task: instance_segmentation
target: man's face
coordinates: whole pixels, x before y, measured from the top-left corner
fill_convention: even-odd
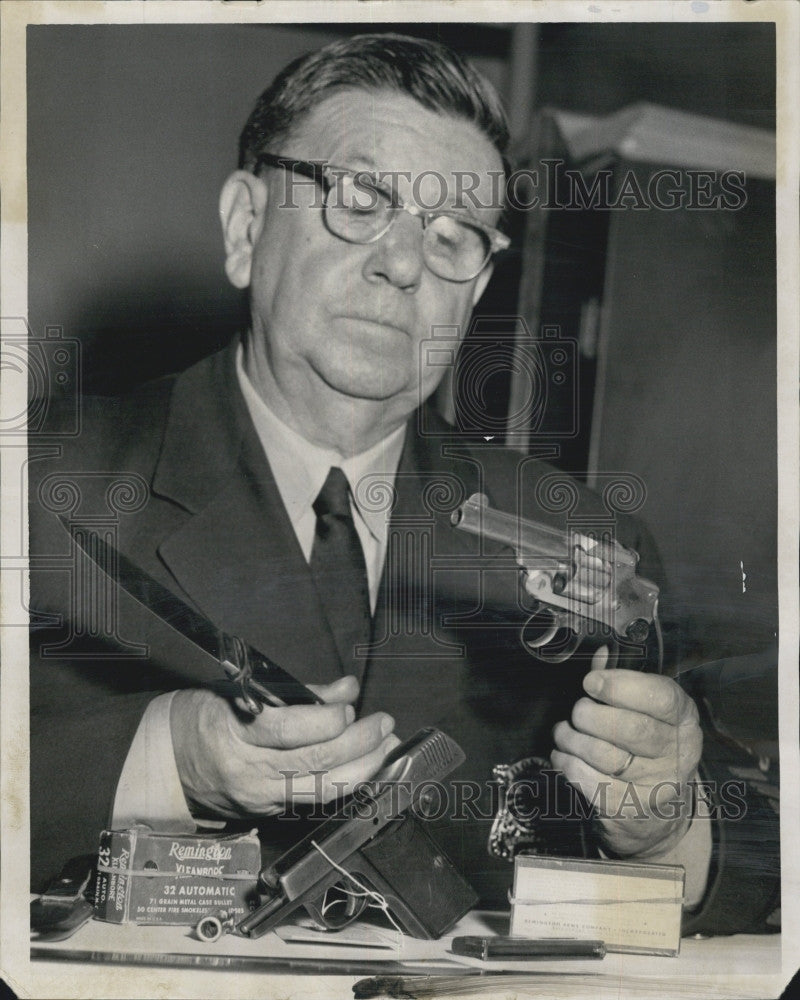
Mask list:
[[[379,241],[364,245],[351,244],[332,234],[325,226],[320,191],[304,179],[270,167],[263,176],[267,194],[266,204],[252,220],[249,272],[253,341],[251,349],[260,354],[285,398],[324,399],[332,393],[356,400],[380,401],[392,416],[404,417],[434,390],[444,369],[421,366],[420,342],[431,338],[433,326],[456,326],[463,333],[473,306],[489,278],[488,268],[473,280],[458,284],[435,276],[423,262],[421,220],[403,211]],[[502,162],[494,146],[469,122],[431,112],[407,96],[387,91],[374,93],[353,89],[332,94],[307,115],[273,153],[358,170],[404,172],[393,179],[396,191],[405,202],[428,208],[439,199],[441,182],[430,174],[443,178],[449,193],[445,207],[457,207],[455,174],[469,171],[480,179],[472,199],[460,198],[466,212],[487,225],[497,224],[496,189]],[[287,186],[296,207],[286,207]]]

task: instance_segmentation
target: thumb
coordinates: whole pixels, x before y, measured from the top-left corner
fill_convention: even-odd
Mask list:
[[[359,683],[354,676],[348,675],[326,685],[309,685],[310,690],[322,698],[325,703],[352,703],[357,699],[359,692]]]

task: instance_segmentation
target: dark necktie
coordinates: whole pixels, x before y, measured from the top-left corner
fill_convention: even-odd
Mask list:
[[[349,499],[349,485],[341,468],[332,467],[313,506],[317,519],[315,535],[311,553],[310,568],[345,671],[361,677],[365,661],[363,657],[356,660],[355,647],[369,642],[371,635],[371,619],[368,580],[363,550],[352,517]]]

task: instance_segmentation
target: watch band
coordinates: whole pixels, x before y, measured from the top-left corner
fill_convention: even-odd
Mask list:
[[[596,855],[591,832],[591,810],[584,799],[546,759],[533,755],[511,764],[498,764],[493,769],[493,776],[499,787],[498,807],[488,838],[488,854],[511,862],[520,851],[536,854],[585,857]]]

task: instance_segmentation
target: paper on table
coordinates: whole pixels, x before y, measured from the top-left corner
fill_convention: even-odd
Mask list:
[[[328,947],[332,946],[383,949],[398,952],[402,946],[403,936],[393,929],[376,927],[357,922],[334,932],[318,930],[298,924],[283,925],[275,929],[275,934],[287,943],[322,944]]]

